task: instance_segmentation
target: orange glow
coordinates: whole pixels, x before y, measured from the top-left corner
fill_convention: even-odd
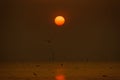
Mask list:
[[[63,16],[57,16],[55,19],[55,24],[59,26],[62,26],[65,22],[65,20]]]
[[[65,80],[65,76],[61,74],[56,76],[56,80]]]

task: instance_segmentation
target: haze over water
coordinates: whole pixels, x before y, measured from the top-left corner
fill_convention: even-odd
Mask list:
[[[120,0],[49,0],[1,0],[0,3],[1,7],[0,8],[1,11],[0,16],[0,70],[0,80],[76,80],[120,80],[120,40]],[[65,24],[59,28],[54,22],[54,18],[60,15],[65,17]]]

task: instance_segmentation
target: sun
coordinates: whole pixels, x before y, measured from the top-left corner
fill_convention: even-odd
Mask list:
[[[62,16],[59,16],[55,17],[55,24],[59,26],[62,26],[65,22],[65,18]]]

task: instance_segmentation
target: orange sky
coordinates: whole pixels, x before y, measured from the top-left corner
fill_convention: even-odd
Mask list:
[[[4,0],[0,2],[1,8],[1,21],[0,46],[1,50],[0,51],[0,57],[1,61],[8,61],[12,60],[15,61],[19,60],[28,61],[32,60],[33,61],[45,61],[49,60],[50,57],[51,59],[51,55],[53,52],[56,59],[56,61],[82,61],[88,59],[91,61],[120,61],[119,55],[120,51],[119,35],[120,33],[119,28],[120,30],[119,23],[120,19],[119,4],[119,0],[96,0],[62,0],[15,0],[9,1],[11,0],[4,1]],[[64,27],[58,28],[54,23],[54,17],[58,15],[62,15],[65,16],[66,21],[65,25],[62,26]]]

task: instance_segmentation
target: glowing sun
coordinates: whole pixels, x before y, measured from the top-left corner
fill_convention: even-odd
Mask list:
[[[57,16],[55,19],[55,24],[59,26],[62,26],[65,22],[65,18],[62,16]]]

